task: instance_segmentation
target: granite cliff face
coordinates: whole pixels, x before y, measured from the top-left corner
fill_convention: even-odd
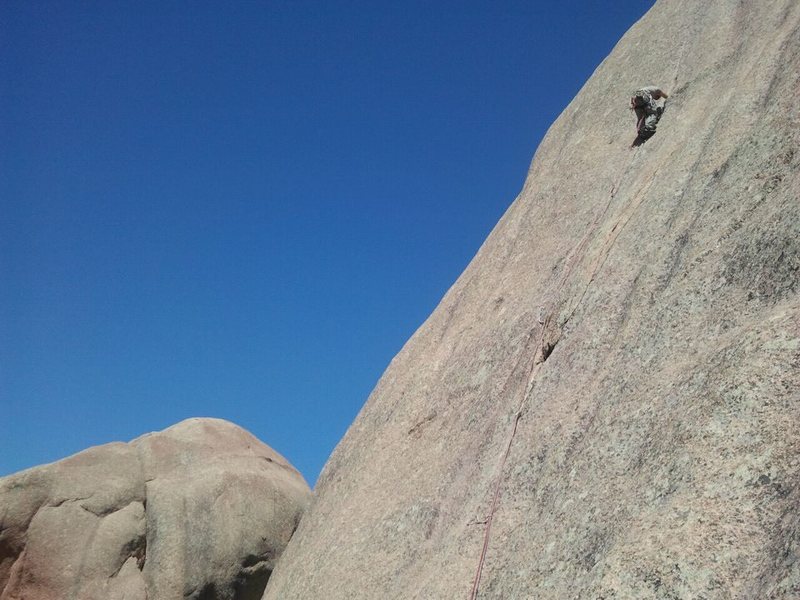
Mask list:
[[[314,501],[266,588],[265,600],[469,598],[474,585],[480,598],[800,598],[800,202],[800,4],[795,0],[661,0],[620,42],[554,124],[536,154],[522,192],[436,310],[393,361],[322,473]],[[632,151],[634,118],[626,107],[630,93],[650,83],[670,92],[670,103],[654,138]]]
[[[288,542],[311,496],[304,479],[285,459],[238,426],[218,419],[189,419],[163,431],[144,436],[129,443],[114,443],[92,448],[61,461],[0,479],[0,600],[168,600],[188,598],[208,600],[253,600],[259,598],[275,563]]]

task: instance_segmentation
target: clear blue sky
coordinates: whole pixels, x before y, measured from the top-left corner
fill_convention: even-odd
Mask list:
[[[297,1],[231,2],[44,2],[4,0],[0,10],[0,475],[64,457],[91,445],[132,438],[191,416],[216,416],[237,422],[290,459],[312,483],[390,360],[438,303],[521,188],[531,157],[545,131],[628,27],[653,4],[652,0],[475,2]]]

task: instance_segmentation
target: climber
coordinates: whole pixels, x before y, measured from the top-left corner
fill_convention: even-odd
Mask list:
[[[632,145],[633,146],[639,146],[655,134],[657,124],[666,107],[667,94],[659,88],[654,86],[646,86],[635,92],[630,101],[630,108],[635,111],[637,122],[637,136]]]

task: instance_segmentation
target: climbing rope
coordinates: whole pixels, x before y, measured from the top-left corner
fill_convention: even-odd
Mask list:
[[[499,468],[499,473],[486,523],[486,527],[478,566],[473,582],[470,599],[475,600],[477,596],[490,538],[491,527],[498,503],[501,489],[500,480],[506,461],[508,457],[521,415],[521,412],[517,412],[515,416],[511,435],[502,458]]]
[[[520,402],[515,412],[510,435],[497,468],[497,474],[489,510],[486,520],[481,552],[473,581],[470,600],[477,600],[480,583],[488,551],[494,517],[498,507],[501,494],[504,470],[523,412],[526,401],[533,389],[534,383],[552,347],[548,347],[547,334],[557,313],[555,303],[541,325],[541,329],[534,355]],[[560,330],[572,318],[585,297],[588,290],[605,263],[615,243],[622,231],[644,201],[660,169],[656,169],[635,195],[631,204],[623,210],[612,226],[589,270],[589,276],[576,302],[569,311],[563,322],[555,325]],[[587,237],[592,235],[613,201],[625,176],[633,161],[634,152],[611,189],[608,201],[603,209],[591,224],[589,230],[570,253],[570,257],[577,253],[584,253]],[[569,258],[565,270],[552,293],[558,293],[564,286],[574,265],[580,261]],[[677,150],[668,157],[667,163]]]
[[[485,527],[481,552],[470,595],[470,600],[476,600],[490,540],[492,523],[498,506],[501,493],[503,472],[518,428],[525,402],[537,374],[544,361],[538,362],[535,358],[531,366],[521,400],[514,415],[513,424],[509,438],[497,469],[498,473],[495,483],[492,499],[485,523]],[[537,346],[539,350],[534,357],[539,357],[543,345],[546,326],[543,325]]]
[[[487,556],[493,522],[500,500],[504,470],[514,441],[527,399],[533,388],[534,382],[552,347],[547,348],[546,336],[555,314],[557,319],[556,303],[552,303],[547,315],[540,323],[541,330],[522,396],[515,412],[510,434],[498,465],[492,498],[486,520],[481,551],[473,582],[469,600],[477,600],[481,579]],[[615,243],[622,231],[644,201],[660,169],[656,169],[644,186],[635,194],[633,203],[627,207],[617,219],[607,235],[599,252],[589,271],[589,277],[575,304],[568,313],[563,323],[557,325],[558,330],[569,322],[581,304],[588,290],[605,263]],[[582,238],[568,255],[564,270],[551,294],[557,295],[566,283],[574,267],[585,256],[586,246],[610,208],[635,158],[638,147],[634,147],[630,157],[612,184],[608,200],[603,209],[595,218]],[[685,55],[687,40],[685,37],[672,82],[674,88],[677,83],[680,69]]]
[[[490,505],[485,524],[482,547],[469,598],[473,600],[477,598],[490,541],[493,522],[499,503],[502,487],[504,469],[514,441],[527,399],[533,387],[534,382],[546,358],[546,336],[557,309],[553,305],[541,325],[541,330],[521,398],[514,417],[509,437],[499,462]],[[575,265],[581,261],[575,258],[583,254],[589,240],[599,225],[617,194],[618,190],[632,163],[635,153],[635,148],[630,159],[626,162],[616,179],[612,181],[609,197],[602,211],[595,217],[587,231],[568,256],[564,270],[551,294],[557,295],[566,283]],[[568,319],[573,315],[577,305],[571,312]],[[586,294],[585,289],[580,298]],[[590,279],[595,277],[594,271]]]
[[[476,600],[490,542],[492,525],[499,503],[505,466],[518,429],[518,425],[528,396],[532,390],[533,384],[546,358],[545,353],[545,338],[548,327],[551,323],[555,312],[555,307],[551,307],[548,315],[541,324],[541,330],[534,355],[519,404],[515,412],[512,426],[508,440],[497,468],[497,472],[492,499],[486,519],[482,547],[470,595],[470,600]],[[583,253],[591,236],[608,210],[633,159],[633,153],[631,158],[626,164],[619,176],[612,183],[609,199],[602,211],[596,216],[586,233],[568,256],[565,269],[558,281],[553,293],[557,294],[563,287],[568,279],[575,264],[580,261],[574,258]]]

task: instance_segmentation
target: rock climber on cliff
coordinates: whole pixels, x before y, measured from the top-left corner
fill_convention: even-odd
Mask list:
[[[630,101],[630,108],[635,111],[637,122],[637,136],[632,145],[633,146],[639,146],[655,134],[657,124],[661,117],[665,109],[668,96],[664,91],[657,87],[653,86],[646,86],[636,91]]]

